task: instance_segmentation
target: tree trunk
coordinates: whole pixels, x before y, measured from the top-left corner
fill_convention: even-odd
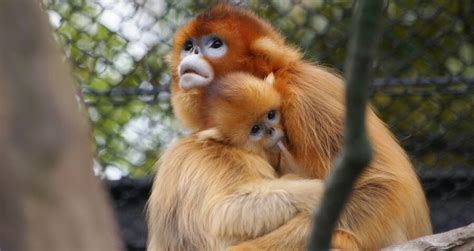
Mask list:
[[[47,22],[46,13],[41,10],[40,1],[26,0],[2,0],[0,4],[0,197],[0,251],[31,250],[82,250],[122,250],[122,245],[117,234],[117,230],[106,195],[100,181],[93,175],[90,135],[87,129],[87,119],[80,113],[78,103],[74,94],[73,81],[68,67],[52,39],[52,33]]]

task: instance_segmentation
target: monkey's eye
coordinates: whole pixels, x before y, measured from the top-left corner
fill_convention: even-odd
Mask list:
[[[227,53],[228,46],[226,44],[224,40],[223,40],[219,37],[213,34],[206,36],[201,39],[202,44],[204,44],[202,53],[205,56],[212,59],[217,58],[219,58],[223,56]]]
[[[260,125],[254,125],[251,129],[250,134],[253,135],[258,135],[260,132],[262,128]]]
[[[210,46],[211,48],[215,48],[216,49],[222,47],[223,43],[222,40],[221,40],[217,38],[217,39],[214,40]]]
[[[276,112],[275,110],[271,110],[267,115],[267,118],[270,120],[272,120],[276,118]]]
[[[193,42],[191,40],[187,40],[184,45],[183,49],[185,50],[183,51],[190,51],[193,47]]]

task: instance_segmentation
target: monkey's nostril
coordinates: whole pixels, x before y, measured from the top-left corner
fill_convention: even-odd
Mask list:
[[[198,47],[195,47],[193,53],[195,54],[199,54],[199,50]]]
[[[273,134],[275,130],[274,128],[269,128],[266,130],[267,134],[272,135],[273,135]]]

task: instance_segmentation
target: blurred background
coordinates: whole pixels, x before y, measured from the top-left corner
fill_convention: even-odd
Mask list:
[[[217,1],[119,0],[43,0],[43,8],[48,14],[54,35],[72,66],[77,83],[77,95],[82,100],[91,125],[91,136],[95,152],[94,171],[107,185],[112,196],[123,238],[129,250],[144,250],[146,239],[146,227],[144,223],[144,205],[149,193],[154,164],[164,149],[184,131],[174,118],[169,100],[170,73],[164,57],[170,53],[172,37],[177,28],[200,11],[209,7]],[[371,92],[371,104],[397,137],[410,156],[421,179],[429,200],[435,233],[466,225],[474,221],[474,72],[474,2],[467,0],[452,1],[446,0],[427,1],[401,0],[388,2],[384,17],[384,26],[375,66],[375,78]],[[354,1],[296,0],[250,1],[230,1],[248,7],[277,27],[290,43],[302,49],[306,58],[342,71],[348,38],[351,33],[349,24]]]

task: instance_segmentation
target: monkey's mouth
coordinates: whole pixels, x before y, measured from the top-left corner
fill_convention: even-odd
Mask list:
[[[281,151],[281,149],[279,145],[280,144],[282,144],[280,139],[277,140],[269,143],[266,148],[267,150],[268,151],[273,153],[277,153]]]
[[[180,69],[180,76],[183,77],[189,74],[196,75],[199,77],[206,78],[204,79],[209,78],[208,73],[205,69],[201,69],[201,67],[195,67],[192,65],[183,65]]]
[[[270,151],[274,152],[278,152],[280,151],[280,147],[279,144],[284,144],[285,142],[285,136],[281,130],[280,129],[276,129],[274,133],[270,139],[267,143],[267,149]]]
[[[199,76],[198,72],[194,71],[196,70],[190,69],[188,69],[184,71],[183,74],[183,75],[188,74],[198,74]]]
[[[198,87],[206,86],[212,81],[213,77],[213,72],[211,66],[206,62],[202,60],[202,61],[195,62],[194,60],[188,61],[183,60],[183,61],[179,66],[178,72],[180,79],[179,84],[182,89],[190,89]]]

